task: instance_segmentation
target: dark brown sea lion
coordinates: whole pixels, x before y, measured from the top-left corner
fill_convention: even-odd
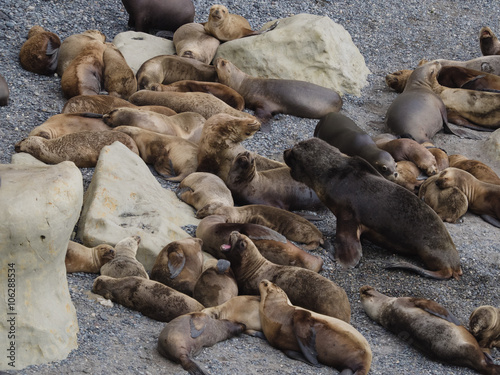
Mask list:
[[[363,286],[360,290],[361,303],[367,315],[389,331],[405,339],[405,341],[418,349],[431,358],[454,365],[472,368],[482,374],[500,374],[500,366],[493,364],[493,360],[481,350],[476,340],[467,330],[445,307],[434,301],[422,298],[410,297],[389,297],[368,286]]]
[[[81,131],[83,132],[72,133],[64,135],[58,138],[48,139],[37,136],[30,136],[18,142],[15,146],[15,151],[28,153],[45,163],[56,164],[66,160],[73,161],[77,167],[84,168],[95,167],[101,150],[104,146],[111,145],[114,141],[119,141],[129,148],[134,153],[139,154],[137,146],[133,139],[129,136],[125,134],[113,131]]]
[[[146,279],[150,279],[144,267],[136,258],[137,249],[141,239],[139,236],[131,236],[123,239],[114,246],[115,252],[115,257],[110,261],[102,266],[100,270],[101,275],[103,275],[115,278],[120,278],[130,276],[137,276]]]
[[[115,252],[113,247],[107,244],[102,244],[92,248],[87,247],[73,241],[69,241],[65,259],[66,272],[69,273],[77,272],[98,273],[100,272],[100,268],[115,257]]]
[[[500,178],[489,166],[482,162],[478,160],[469,159],[463,155],[455,154],[449,156],[449,166],[461,169],[466,171],[473,175],[476,178],[481,181],[498,185],[500,185]]]
[[[204,263],[205,270],[200,274],[193,288],[193,297],[206,307],[211,307],[220,305],[226,302],[230,299],[238,295],[238,287],[233,273],[230,267],[230,262],[224,259],[210,259]]]
[[[318,313],[337,318],[349,323],[350,321],[351,309],[345,291],[335,283],[313,271],[307,269],[291,266],[277,265],[265,259],[251,240],[246,236],[237,232],[231,232],[229,239],[229,243],[221,246],[221,250],[230,262],[237,281],[240,294],[259,294],[259,285],[262,279],[268,279],[282,288],[288,296],[293,304],[312,310]]]
[[[56,71],[58,58],[58,53],[61,42],[59,37],[54,33],[47,31],[42,27],[38,25],[34,25],[30,30],[28,34],[28,39],[23,44],[19,53],[19,58],[22,68],[28,71],[43,75],[51,75]]]
[[[104,123],[102,115],[91,113],[71,113],[69,114],[61,114],[53,115],[43,123],[32,130],[29,134],[29,136],[37,136],[49,139],[57,138],[67,134],[85,131],[108,131],[113,129]]]
[[[324,364],[332,367],[343,373],[347,369],[349,374],[366,375],[370,369],[372,358],[372,353],[369,343],[354,327],[342,320],[338,319],[303,308],[292,305],[286,293],[276,284],[264,279],[258,284],[261,297],[260,308],[260,313],[263,333],[271,346],[278,348],[291,358],[301,360],[312,365]]]
[[[482,27],[480,31],[479,36],[480,49],[483,56],[496,55],[500,55],[500,42],[496,36],[493,32],[490,27]]]
[[[137,81],[134,73],[127,63],[120,50],[111,43],[108,43],[103,54],[103,86],[109,95],[118,97],[127,100],[133,93],[137,91]]]
[[[93,292],[124,306],[139,312],[146,316],[159,321],[168,322],[179,316],[196,311],[201,311],[204,307],[196,300],[167,286],[155,281],[146,279],[138,276],[129,276],[121,278],[115,278],[107,276],[100,276],[95,279],[92,289]]]
[[[0,74],[0,106],[7,106],[9,98],[9,93],[10,95],[9,88],[7,82],[3,76],[3,75]]]
[[[405,262],[396,264],[404,268],[410,269],[424,276],[441,279],[453,277],[458,279],[462,273],[459,254],[444,224],[434,211],[412,193],[382,177],[368,162],[358,157],[349,157],[342,154],[336,148],[317,138],[311,139],[297,143],[293,148],[284,151],[284,160],[291,169],[291,176],[312,188],[337,218],[335,245],[335,258],[345,267],[353,267],[358,263],[362,255],[360,237],[364,235],[373,242],[393,251],[408,255],[418,255],[428,269],[423,269]],[[432,236],[426,235],[433,232]]]
[[[191,357],[198,355],[202,348],[212,346],[221,341],[226,340],[242,333],[246,328],[244,324],[234,322],[229,320],[213,318],[206,314],[199,312],[196,312],[180,316],[169,322],[161,332],[158,341],[158,349],[159,353],[168,359],[177,363],[180,363],[183,368],[191,374],[206,374]]]
[[[484,305],[475,309],[470,316],[469,321],[469,330],[477,340],[479,344],[482,348],[491,348],[495,347],[500,348],[500,309],[489,305]]]
[[[380,149],[369,135],[356,125],[356,123],[348,117],[339,113],[331,112],[324,116],[318,123],[314,131],[314,136],[319,138],[338,148],[342,152],[350,156],[358,155],[367,161],[385,177],[390,180],[394,180],[397,176],[396,169],[396,163],[392,156],[386,151]]]
[[[173,35],[173,42],[178,56],[187,58],[191,58],[206,64],[210,64],[212,61],[220,44],[219,40],[206,32],[204,26],[198,23],[187,23],[178,28]]]

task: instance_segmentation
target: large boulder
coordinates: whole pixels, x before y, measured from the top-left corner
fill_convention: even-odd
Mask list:
[[[367,77],[370,72],[366,65],[363,57],[353,42],[350,35],[341,25],[337,24],[327,17],[307,14],[301,14],[279,20],[278,26],[272,31],[259,35],[235,40],[221,44],[215,57],[221,57],[230,61],[247,74],[258,77],[303,80],[333,89],[341,94],[346,93],[360,96],[362,88],[367,85]],[[263,25],[262,30],[269,28],[275,21]]]
[[[500,129],[497,129],[492,133],[484,143],[484,147],[490,159],[492,160],[493,166],[496,169],[500,169]]]
[[[102,150],[90,184],[84,196],[84,205],[79,223],[77,236],[86,246],[93,247],[105,242],[113,246],[125,237],[139,235],[141,239],[136,258],[150,271],[158,254],[162,248],[172,241],[191,237],[180,227],[187,225],[197,225],[200,221],[195,218],[193,208],[178,199],[174,192],[161,187],[149,168],[140,157],[132,152],[125,146],[117,141],[110,146],[106,146]]]
[[[0,165],[0,255],[1,262],[0,277],[1,281],[0,292],[0,349],[2,354],[0,358],[0,370],[18,370],[30,365],[65,359],[71,350],[77,348],[77,338],[78,326],[75,309],[71,301],[66,277],[65,256],[69,240],[79,216],[83,199],[83,185],[81,172],[73,163],[67,161],[56,165],[30,164],[4,164]]]

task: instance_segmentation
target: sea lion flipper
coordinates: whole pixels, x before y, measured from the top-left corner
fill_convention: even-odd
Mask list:
[[[349,211],[340,209],[336,212],[337,220],[336,235],[334,243],[335,243],[335,258],[345,267],[353,267],[357,265],[362,255],[362,247],[360,241],[360,223],[353,217],[353,213]]]
[[[482,214],[481,217],[484,221],[496,227],[500,228],[500,222],[498,219],[486,214]]]
[[[458,326],[462,325],[460,321],[450,312],[444,307],[438,303],[434,301],[425,299],[415,299],[414,302],[415,306],[433,315],[441,318],[457,325]]]
[[[194,314],[191,316],[190,323],[190,330],[191,338],[194,338],[193,339],[198,337],[203,333],[206,326],[206,320],[203,315]]]
[[[279,233],[265,226],[257,224],[251,225],[243,225],[241,229],[240,228],[240,233],[244,234],[248,237],[253,241],[260,240],[267,240],[280,242],[287,243],[286,237]]]
[[[296,339],[302,353],[307,361],[316,366],[320,365],[317,358],[318,354],[316,348],[316,331],[314,323],[311,319],[311,312],[304,310],[295,310],[293,317],[293,326]]]
[[[177,251],[175,252],[171,252],[168,256],[168,261],[167,265],[170,273],[170,278],[173,279],[177,277],[180,273],[184,267],[186,262],[186,259],[183,252],[181,251]]]

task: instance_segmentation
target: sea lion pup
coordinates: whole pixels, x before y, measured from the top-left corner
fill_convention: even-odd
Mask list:
[[[156,91],[188,92],[202,92],[212,94],[237,110],[242,111],[245,107],[245,103],[243,97],[237,92],[230,87],[217,82],[208,82],[189,80],[183,80],[168,84],[170,85],[155,84],[151,86],[151,90]]]
[[[282,209],[265,205],[247,205],[239,207],[235,207],[227,205],[213,204],[204,208],[197,213],[197,218],[203,218],[209,215],[221,215],[225,217],[228,223],[252,223],[266,226],[285,236],[289,240],[306,244],[304,248],[311,250],[316,248],[324,243],[323,235],[316,226],[301,216]]]
[[[205,172],[194,172],[184,178],[179,185],[176,194],[179,199],[192,206],[198,211],[206,206],[208,207],[214,205],[229,206],[233,206],[234,202],[230,191],[222,179],[214,174]],[[196,217],[200,219],[204,217],[199,216],[197,211]]]
[[[116,141],[121,142],[133,152],[139,154],[137,146],[133,139],[130,136],[113,131],[81,131],[83,132],[69,133],[57,138],[49,139],[37,136],[30,136],[16,143],[15,148],[15,152],[25,152],[30,154],[39,160],[49,164],[56,164],[65,161],[73,161],[78,168],[88,168],[95,167],[101,150],[105,146],[110,145]]]
[[[476,178],[481,181],[498,185],[500,185],[500,178],[489,166],[482,162],[478,160],[473,160],[459,154],[449,155],[449,166],[461,169],[466,171],[473,175]]]
[[[368,373],[371,365],[372,353],[368,342],[354,327],[342,320],[303,308],[292,305],[287,295],[281,287],[263,278],[259,285],[261,300],[259,308],[263,333],[271,345],[281,350],[289,357],[317,366],[321,363],[332,367],[343,373],[363,375]]]
[[[32,130],[29,134],[29,136],[37,136],[49,139],[57,138],[67,134],[85,131],[108,131],[113,129],[106,125],[103,120],[103,116],[99,114],[89,113],[72,113],[70,114],[57,114],[52,116],[43,123]]]
[[[422,184],[426,178],[421,171],[413,162],[405,160],[401,160],[403,161],[398,161],[396,170],[397,172],[397,177],[393,182],[416,194],[418,194],[419,189]]]
[[[459,278],[462,273],[459,254],[444,224],[434,211],[416,196],[402,187],[383,178],[368,162],[358,157],[349,157],[342,154],[336,148],[316,137],[297,143],[293,148],[284,151],[284,160],[291,169],[291,176],[312,188],[337,218],[335,245],[335,257],[344,267],[354,267],[359,261],[362,255],[360,236],[364,235],[371,241],[393,251],[408,255],[416,255],[424,262],[426,269],[404,262],[391,265],[390,268],[406,268],[424,276],[438,279]]]
[[[226,180],[226,184],[231,191],[235,202],[241,205],[254,204],[260,204],[272,206],[286,210],[308,210],[321,208],[322,204],[321,201],[313,190],[304,184],[293,179],[290,174],[290,168],[286,166],[262,171],[257,170],[255,154],[245,151],[238,154],[234,160],[228,173]]]
[[[220,44],[219,40],[206,32],[204,26],[198,23],[187,23],[178,28],[173,35],[173,42],[178,56],[187,58],[191,58],[206,64],[210,64],[214,57]]]
[[[377,291],[371,287],[366,285],[360,288],[361,303],[367,315],[392,333],[409,338],[405,340],[431,358],[436,360],[454,365],[472,368],[482,374],[500,374],[500,366],[493,364],[493,360],[481,350],[476,340],[467,330],[445,307],[434,301],[422,298],[410,297],[389,297]]]
[[[268,279],[282,288],[287,294],[293,304],[310,309],[318,313],[337,318],[349,323],[351,310],[345,291],[335,283],[313,271],[307,269],[291,266],[277,265],[265,259],[251,240],[247,236],[235,231],[229,235],[229,243],[221,246],[221,250],[230,262],[237,281],[240,294],[259,294],[259,284],[261,280]]]
[[[4,77],[0,73],[0,106],[7,106],[10,92],[9,93],[9,88],[7,83]]]
[[[181,181],[188,175],[196,171],[198,146],[194,143],[180,137],[167,135],[158,133],[132,126],[119,126],[113,131],[121,132],[130,136],[135,142],[139,150],[139,154],[146,164],[152,164],[157,173],[167,180],[176,182]]]
[[[210,215],[201,220],[196,230],[196,237],[203,239],[203,250],[218,259],[226,259],[226,255],[221,249],[221,245],[227,243],[229,236],[233,231],[237,231],[245,235],[252,240],[254,244],[263,257],[273,263],[283,265],[301,267],[317,272],[321,270],[323,263],[322,258],[309,253],[302,249],[296,246],[279,233],[263,225],[248,223],[228,223],[226,218],[221,215]]]
[[[500,228],[500,185],[497,185],[481,181],[476,178],[470,173],[458,168],[451,167],[439,173],[438,178],[435,183],[441,189],[447,188],[455,186],[463,192],[467,196],[469,210],[474,213],[481,216],[481,218],[492,225]]]
[[[443,149],[436,146],[433,143],[429,142],[425,142],[421,144],[421,145],[427,148],[432,155],[434,156],[435,160],[436,160],[437,172],[440,172],[445,169],[449,167],[449,160],[447,152]]]
[[[398,93],[402,93],[404,90],[409,77],[414,70],[408,69],[402,69],[404,70],[399,70],[395,72],[387,74],[385,77],[385,81],[388,87],[392,88],[394,90]]]
[[[34,25],[29,31],[27,40],[23,44],[19,53],[19,58],[22,68],[28,71],[43,75],[51,75],[56,71],[58,58],[58,53],[61,42],[59,37],[54,33],[47,31],[42,27],[38,25]]]
[[[342,100],[339,94],[333,90],[309,82],[296,80],[274,79],[255,77],[246,74],[229,61],[218,57],[214,62],[219,82],[224,84],[234,89],[244,98],[246,107],[255,111],[255,115],[263,124],[268,122],[274,114],[281,113],[302,117],[319,119],[331,112],[338,112],[342,106]]]
[[[100,270],[101,275],[109,276],[115,278],[120,278],[130,276],[137,276],[146,279],[150,279],[144,267],[136,258],[137,249],[141,239],[139,236],[131,236],[123,239],[115,245],[115,257],[109,262],[103,265]]]
[[[358,155],[367,161],[385,177],[390,180],[397,178],[396,167],[396,163],[392,156],[386,151],[380,149],[369,135],[356,125],[356,123],[348,117],[339,113],[332,112],[320,119],[314,131],[314,136],[323,140],[336,147],[342,152],[350,156]]]
[[[209,259],[204,265],[205,270],[200,274],[193,288],[193,297],[206,307],[218,306],[226,302],[230,299],[238,295],[238,287],[233,273],[230,267],[230,262],[224,259]],[[238,321],[244,323],[246,322]]]
[[[137,81],[134,73],[127,63],[119,49],[111,43],[107,43],[103,55],[103,87],[111,96],[115,96],[127,100],[131,94],[137,91]]]
[[[172,241],[161,250],[156,259],[151,271],[151,279],[162,283],[176,290],[192,297],[194,288],[199,276],[203,273],[203,268],[202,240],[198,238],[187,238],[180,240]]]
[[[193,80],[214,82],[217,78],[217,74],[214,66],[196,60],[173,55],[161,55],[152,58],[144,62],[139,69],[136,74],[138,86],[138,90],[146,89],[150,90],[153,84],[168,84],[183,80]]]
[[[444,189],[440,189],[435,183],[438,178],[438,175],[434,175],[427,179],[420,187],[418,194],[419,198],[432,208],[444,222],[455,223],[463,216],[465,215],[468,209],[468,200],[465,194],[461,190],[456,187],[452,187]]]
[[[495,347],[500,348],[500,309],[488,305],[484,305],[475,309],[470,316],[469,321],[469,330],[477,340],[481,348],[491,348]]]
[[[196,300],[167,286],[155,281],[136,276],[128,276],[121,278],[115,278],[101,275],[95,279],[92,289],[93,292],[133,310],[141,312],[143,315],[162,322],[168,322],[181,315],[196,311],[201,311],[204,307]]]
[[[500,42],[496,36],[493,32],[490,27],[482,27],[480,31],[479,36],[480,49],[483,56],[496,55],[500,55]]]
[[[202,348],[212,346],[221,341],[229,339],[244,332],[246,328],[244,324],[239,323],[224,319],[215,319],[204,313],[198,312],[194,312],[177,317],[169,322],[160,333],[158,341],[158,352],[163,356],[170,360],[180,364],[190,374],[197,374],[201,375],[206,374],[192,358],[199,354]]]
[[[68,273],[78,272],[99,273],[102,266],[114,258],[115,254],[114,248],[107,244],[102,244],[92,248],[87,247],[73,241],[69,241],[65,259],[66,271]]]

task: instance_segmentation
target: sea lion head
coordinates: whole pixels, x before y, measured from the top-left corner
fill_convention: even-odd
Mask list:
[[[481,347],[491,348],[493,345],[499,345],[495,342],[499,340],[498,336],[500,332],[499,328],[500,326],[500,310],[490,305],[485,305],[479,307],[473,311],[469,319],[469,330],[478,341]]]
[[[107,244],[102,244],[96,247],[96,249],[97,255],[100,260],[100,264],[101,266],[113,259],[114,259],[115,255],[115,251],[113,247]]]
[[[210,8],[209,15],[209,22],[220,22],[224,20],[224,19],[228,14],[229,13],[227,8],[223,5],[219,4],[215,4]]]
[[[369,317],[375,321],[379,321],[384,305],[388,303],[391,299],[391,298],[377,291],[373,287],[365,285],[360,288],[360,297],[363,308]]]
[[[373,160],[368,160],[379,173],[386,178],[391,181],[395,181],[398,177],[398,173],[397,164],[391,154],[386,151],[382,150],[378,152],[377,157]]]
[[[105,33],[104,35],[101,31],[94,29],[90,29],[92,30],[87,30],[82,33],[82,35],[84,35],[100,41],[105,42],[106,38]]]
[[[116,253],[125,252],[131,254],[133,253],[133,256],[135,256],[137,252],[138,246],[141,240],[141,236],[132,236],[124,238],[115,245],[115,249]]]
[[[434,60],[426,63],[416,68],[411,74],[408,79],[405,89],[406,90],[413,87],[419,86],[431,88],[436,85],[439,85],[437,78],[441,69],[441,64],[438,60]]]
[[[482,27],[479,33],[479,39],[493,38],[493,33],[490,27],[485,26],[487,27]]]
[[[214,64],[218,78],[219,82],[220,82],[237,90],[237,89],[241,84],[243,80],[244,76],[243,72],[240,70],[232,63],[228,60],[219,57],[215,59]]]
[[[277,285],[266,279],[263,279],[259,284],[259,290],[261,298],[261,305],[264,304],[270,300],[280,302],[287,303],[291,304],[286,293]]]
[[[227,140],[235,143],[239,143],[251,137],[260,129],[261,125],[259,121],[254,116],[242,117],[237,117],[224,113],[219,113],[209,118],[205,123],[205,127],[209,127],[210,125],[214,125],[213,130],[218,133],[219,138]]]
[[[108,276],[102,275],[98,277],[97,277],[94,282],[92,288],[92,292],[98,294],[107,299],[112,299],[113,295],[112,290],[113,286],[110,286],[108,282],[110,281],[117,280],[113,278]]]
[[[28,39],[29,39],[34,36],[42,33],[47,31],[42,27],[39,25],[35,25],[29,30],[28,35]]]
[[[247,150],[238,154],[233,161],[228,176],[232,183],[239,184],[244,183],[250,181],[255,177],[256,171],[255,156]]]
[[[234,231],[230,234],[228,243],[221,245],[221,251],[234,267],[241,265],[244,261],[252,256],[253,251],[252,251],[255,246],[251,240],[246,236],[236,231]]]
[[[32,154],[41,148],[43,144],[43,141],[47,139],[37,136],[30,136],[24,139],[23,139],[15,144],[15,152],[19,153],[20,152],[27,152]]]

